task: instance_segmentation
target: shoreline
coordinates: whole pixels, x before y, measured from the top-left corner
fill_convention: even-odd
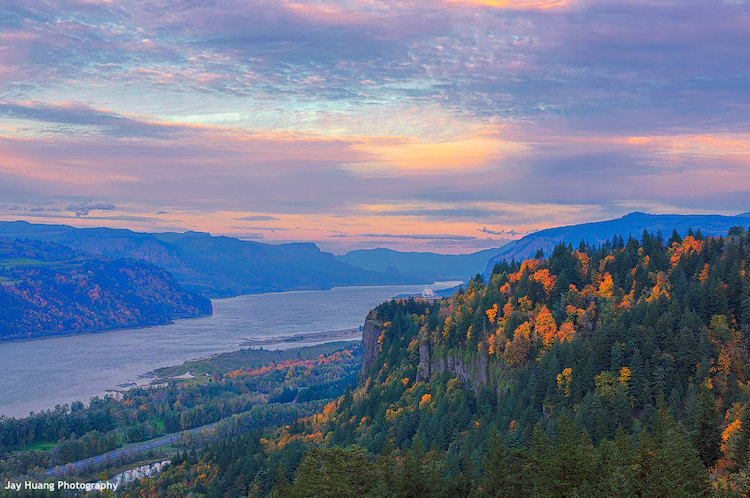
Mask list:
[[[207,314],[181,316],[177,316],[170,318],[169,322],[148,324],[141,324],[125,327],[76,330],[65,331],[55,334],[24,338],[0,339],[0,347],[6,343],[15,343],[36,341],[59,338],[80,336],[85,335],[95,335],[103,333],[139,329],[172,325],[175,323],[175,320],[189,320],[213,316],[213,313]]]
[[[123,393],[132,388],[158,386],[173,380],[185,380],[184,373],[175,375],[164,375],[165,371],[171,370],[182,371],[187,365],[206,360],[210,360],[223,355],[230,355],[245,351],[270,352],[319,346],[327,344],[342,343],[361,341],[362,335],[362,328],[353,328],[305,333],[290,335],[271,336],[262,338],[247,338],[235,349],[231,351],[206,355],[196,358],[187,360],[180,364],[161,366],[138,377],[142,379],[150,379],[149,384],[107,389],[107,392],[116,393]],[[189,371],[192,379],[202,375]],[[289,345],[289,348],[278,348],[273,346]]]
[[[102,333],[164,326],[174,324],[175,320],[203,318],[213,316],[213,313],[206,314],[173,316],[165,323],[140,324],[124,327],[120,327],[64,331],[55,334],[32,337],[0,339],[0,347],[6,343],[15,343],[85,335],[93,335]],[[218,297],[209,297],[209,301],[234,299],[246,296],[251,296],[267,294],[296,293],[301,293],[327,291],[349,287],[366,288],[372,288],[398,286],[441,286],[445,284],[457,284],[452,286],[442,288],[436,291],[452,290],[460,281],[435,281],[431,283],[397,284],[382,284],[344,285],[322,288],[299,289],[239,294],[234,296]],[[300,338],[304,336],[333,333],[342,331],[322,331],[318,332],[277,336],[271,336],[264,339],[277,340],[268,344],[269,345],[296,342],[304,343],[316,341],[305,341]],[[238,346],[242,347],[250,347],[266,345],[257,339],[253,338],[246,338],[247,344],[243,342]],[[401,294],[392,297],[398,298],[406,295]]]
[[[102,396],[128,390],[130,382],[136,382],[139,387],[148,386],[154,379],[149,373],[160,367],[174,366],[228,352],[247,349],[283,350],[293,348],[314,346],[337,341],[361,341],[361,335],[357,328],[362,326],[364,317],[371,308],[403,292],[418,292],[421,288],[414,286],[344,286],[328,291],[297,291],[239,296],[230,300],[247,299],[227,306],[214,306],[214,315],[185,319],[176,319],[172,325],[98,330],[80,330],[70,334],[17,339],[0,342],[0,351],[14,369],[3,379],[9,393],[0,402],[0,413],[10,417],[25,417],[30,413],[53,409],[56,404],[69,404],[75,400],[87,403],[91,396]],[[310,308],[311,317],[299,316],[293,323],[281,322],[277,319],[257,319],[248,312],[275,314],[274,309],[281,310],[289,303]],[[29,363],[24,364],[18,359],[39,357],[40,353],[50,355],[50,361],[44,363],[40,371],[51,376],[51,382],[39,383],[28,378]],[[154,337],[169,355],[154,354],[148,342],[142,343],[141,339]],[[276,308],[267,309],[262,306],[266,301],[255,296],[285,296],[269,300]],[[198,346],[182,345],[186,338],[196,337]],[[134,351],[134,355],[123,356],[121,350]],[[82,351],[93,355],[91,361],[82,356]],[[363,299],[373,301],[368,307],[362,306]],[[170,330],[174,327],[180,331],[176,337]],[[81,366],[71,363],[71,359],[78,359]],[[70,339],[51,340],[57,337],[65,337]],[[229,331],[225,334],[221,331],[223,326]],[[337,299],[340,295],[346,308]]]
[[[320,343],[354,340],[361,337],[362,327],[354,328],[307,333],[251,338],[243,338],[243,341],[238,345],[242,348],[247,347],[253,348],[286,344],[297,344]]]

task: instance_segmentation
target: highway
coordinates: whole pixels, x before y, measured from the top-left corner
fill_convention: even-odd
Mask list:
[[[184,432],[195,433],[203,431],[210,431],[214,429],[215,424],[210,424],[178,433],[175,433],[155,439],[131,445],[111,451],[107,453],[52,468],[45,470],[45,475],[58,477],[86,469],[90,467],[116,459],[120,457],[132,455],[147,451],[182,439]]]

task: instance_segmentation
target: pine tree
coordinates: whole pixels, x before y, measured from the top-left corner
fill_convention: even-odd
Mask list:
[[[682,242],[682,238],[679,234],[676,229],[673,229],[672,235],[671,236],[668,242],[669,247],[670,246],[674,243],[681,244]]]
[[[512,496],[512,491],[510,477],[510,469],[508,461],[508,453],[499,436],[497,429],[493,428],[489,442],[489,449],[484,459],[482,467],[484,471],[484,477],[480,480],[481,496]]]
[[[621,426],[619,427],[614,440],[604,442],[601,448],[603,459],[603,465],[600,477],[600,489],[605,496],[629,497],[638,496],[638,490],[639,486],[637,468],[635,461],[635,451],[632,440],[627,435]]]
[[[750,461],[750,403],[747,403],[744,408],[741,420],[740,432],[735,445],[734,460],[737,466],[741,468],[747,466]]]
[[[299,497],[329,497],[333,498],[350,497],[359,497],[365,495],[375,484],[374,468],[364,450],[351,448],[345,449],[335,447],[333,448],[317,448],[310,451],[299,466],[294,479],[292,495]]]
[[[721,455],[720,445],[721,443],[721,419],[716,409],[716,402],[714,397],[710,390],[704,385],[699,388],[698,397],[698,411],[696,432],[694,441],[694,445],[703,464],[707,467],[713,466]]]
[[[544,432],[541,423],[537,423],[533,430],[531,444],[529,452],[529,477],[535,493],[539,495],[551,495],[554,488],[554,479],[552,476],[552,468],[553,462],[556,457],[552,451],[552,445],[550,440]]]
[[[554,452],[555,458],[551,476],[555,479],[555,496],[570,496],[574,491],[585,483],[593,481],[596,458],[595,451],[586,433],[578,431],[573,422],[566,414],[559,418],[556,429],[556,436],[554,442]]]
[[[659,438],[660,447],[658,452],[656,469],[659,473],[658,480],[662,495],[671,496],[708,496],[710,487],[707,473],[698,454],[684,433],[669,415],[662,413],[660,417]]]

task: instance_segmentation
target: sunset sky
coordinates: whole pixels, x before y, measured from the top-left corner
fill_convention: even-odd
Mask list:
[[[0,219],[154,231],[197,230],[268,242],[308,240],[339,254],[349,249],[377,247],[459,253],[500,246],[508,240],[545,227],[618,217],[629,212],[736,214],[750,209],[750,0],[545,1],[541,0],[300,0],[296,1],[18,0],[0,5]]]

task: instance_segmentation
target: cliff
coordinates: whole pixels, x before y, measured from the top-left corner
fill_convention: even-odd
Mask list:
[[[366,317],[363,329],[362,341],[363,349],[362,366],[358,378],[360,382],[367,378],[380,350],[378,339],[382,331],[382,324],[375,319],[376,314],[375,310],[371,310]]]
[[[434,377],[446,372],[459,379],[477,393],[484,387],[490,385],[490,374],[489,357],[486,350],[472,352],[462,348],[455,348],[449,349],[433,343],[426,327],[422,326],[419,331],[417,351],[418,355],[418,363],[416,375],[416,381],[430,382]],[[362,365],[358,378],[360,385],[375,373],[372,368],[376,365],[380,366],[387,362],[384,357],[383,343],[392,342],[393,338],[388,336],[390,322],[383,323],[377,320],[377,310],[372,310],[367,316],[364,323],[362,340],[363,350],[363,358]]]

